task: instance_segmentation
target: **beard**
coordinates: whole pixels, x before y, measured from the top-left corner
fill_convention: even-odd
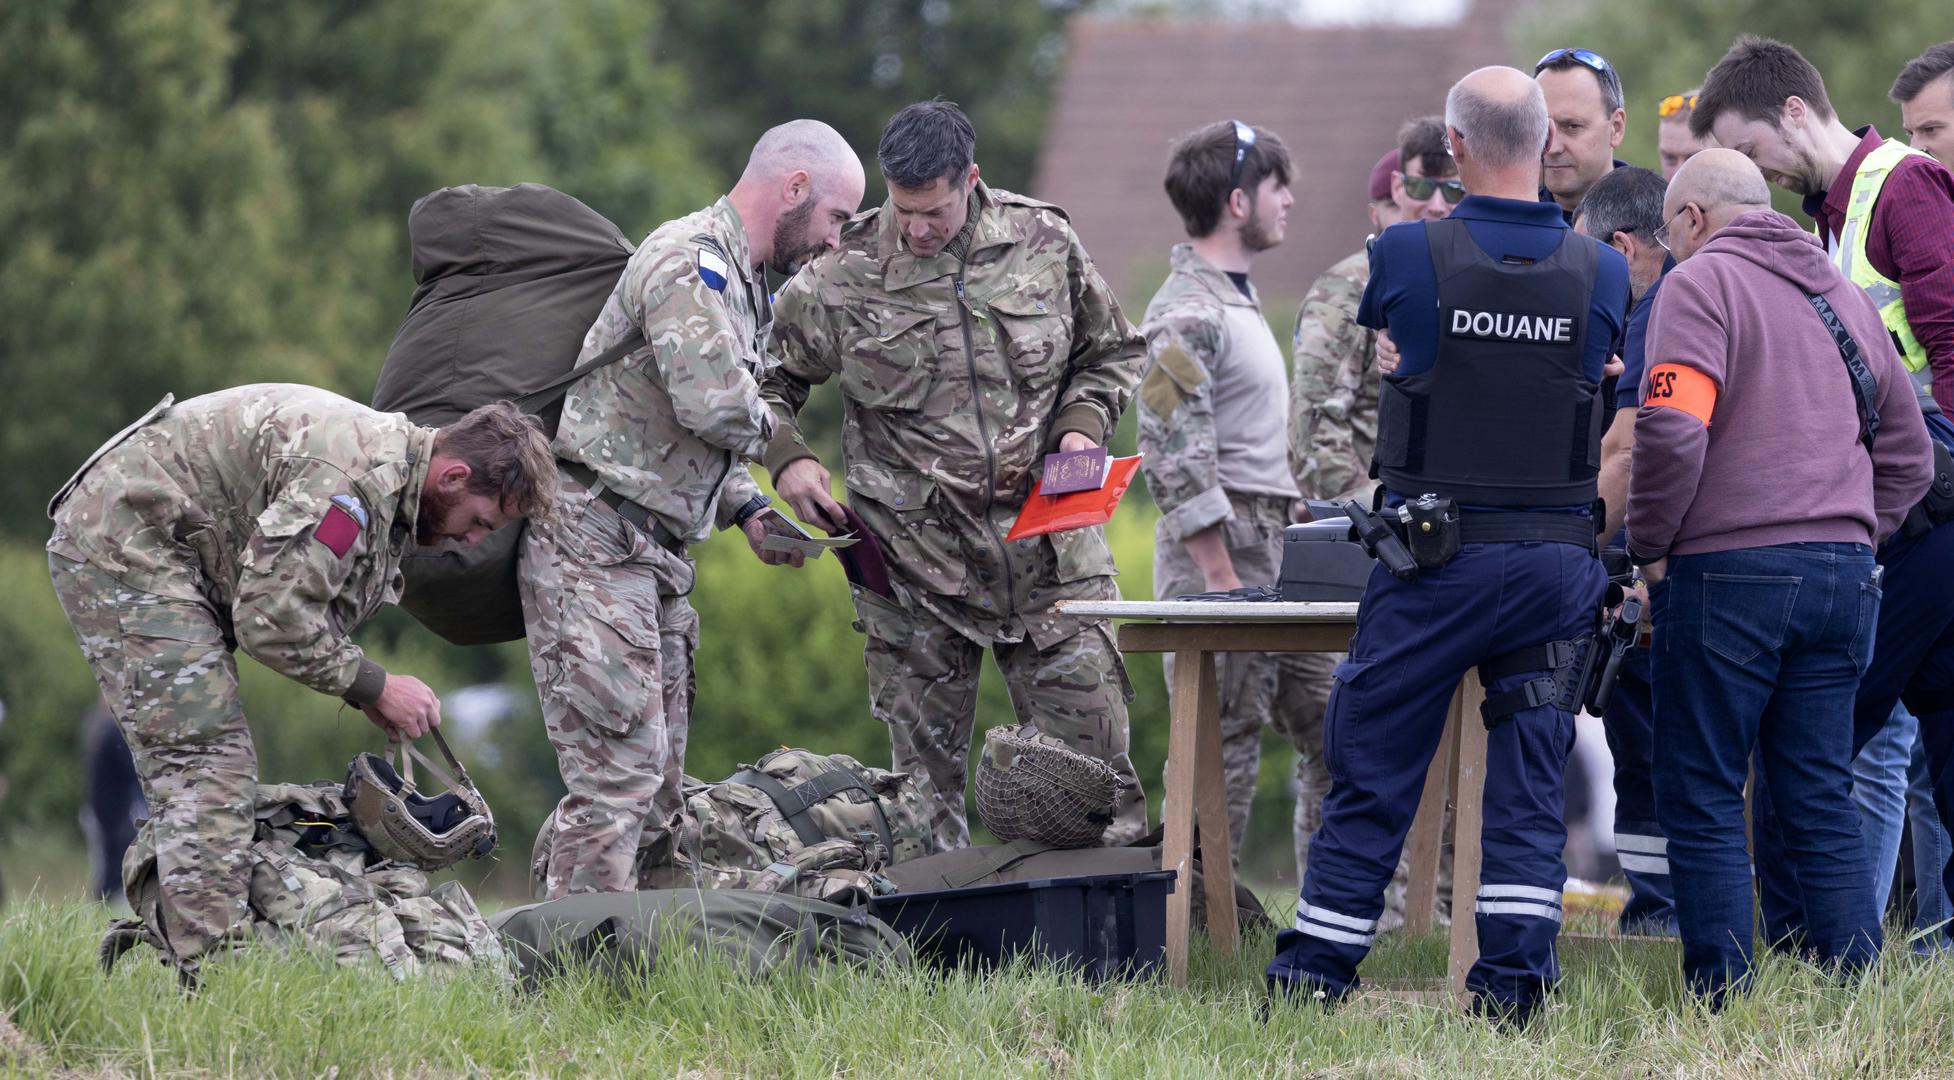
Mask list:
[[[814,193],[810,187],[808,196],[802,203],[785,213],[777,220],[772,237],[773,256],[768,263],[768,268],[784,276],[791,276],[807,261],[822,250],[825,245],[810,242],[808,234],[815,207]]]
[[[415,531],[416,544],[423,547],[433,546],[437,538],[437,530],[450,516],[463,497],[460,491],[450,494],[443,491],[437,486],[430,485],[423,493],[418,510]]]
[[[1250,216],[1243,224],[1241,231],[1241,241],[1245,249],[1251,253],[1260,253],[1279,245],[1283,241],[1270,224],[1259,212],[1251,212]]]

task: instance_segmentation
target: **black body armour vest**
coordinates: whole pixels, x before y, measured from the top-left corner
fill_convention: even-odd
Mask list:
[[[1507,265],[1489,258],[1472,239],[1463,220],[1445,220],[1425,225],[1437,281],[1439,330],[1436,360],[1424,373],[1381,380],[1375,474],[1392,490],[1408,497],[1431,492],[1468,504],[1504,507],[1584,507],[1596,498],[1603,410],[1596,383],[1584,374],[1588,319],[1598,262],[1595,246],[1568,229],[1553,254],[1531,265]]]

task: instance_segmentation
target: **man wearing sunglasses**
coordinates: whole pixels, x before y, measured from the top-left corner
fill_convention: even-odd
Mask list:
[[[1841,270],[1874,298],[1910,372],[1930,372],[1934,396],[1944,410],[1954,411],[1954,175],[1926,154],[1882,137],[1870,126],[1850,131],[1835,113],[1818,70],[1786,43],[1748,35],[1741,37],[1709,73],[1690,121],[1691,129],[1743,154],[1754,162],[1767,180],[1804,197],[1803,206]]]
[[[1282,353],[1248,277],[1255,258],[1283,241],[1292,175],[1288,151],[1273,133],[1236,121],[1220,121],[1187,134],[1173,148],[1163,186],[1190,239],[1172,248],[1170,274],[1150,302],[1141,330],[1148,340],[1149,364],[1138,393],[1138,441],[1145,480],[1162,516],[1156,525],[1153,586],[1156,599],[1276,584],[1284,537],[1298,493],[1286,459],[1287,370]],[[1276,653],[1231,653],[1217,659],[1219,702],[1232,848],[1239,853],[1259,772],[1262,729],[1275,715]],[[1171,656],[1166,671],[1169,687],[1174,677]]]
[[[1478,1011],[1516,1023],[1531,1019],[1560,975],[1554,950],[1566,877],[1563,772],[1573,738],[1573,717],[1557,691],[1577,640],[1591,628],[1606,584],[1593,539],[1603,369],[1619,345],[1629,294],[1627,264],[1617,252],[1570,230],[1557,207],[1537,201],[1540,153],[1550,136],[1542,88],[1520,70],[1495,66],[1474,71],[1450,90],[1446,134],[1469,195],[1445,221],[1403,223],[1378,237],[1358,321],[1393,336],[1402,360],[1381,387],[1377,448],[1372,464],[1388,503],[1380,516],[1406,558],[1378,566],[1367,585],[1348,659],[1338,667],[1324,732],[1332,785],[1311,851],[1295,925],[1281,933],[1267,973],[1272,993],[1339,1000],[1358,986],[1357,969],[1375,938],[1386,889],[1417,808],[1455,686],[1474,667],[1487,685],[1488,760],[1481,883],[1473,911],[1481,954],[1466,978]]]
[[[1663,98],[1658,104],[1658,153],[1662,178],[1666,181],[1672,178],[1683,163],[1695,154],[1715,143],[1713,138],[1695,136],[1690,129],[1689,121],[1701,90],[1693,90],[1683,94],[1676,94]]]
[[[1606,59],[1591,50],[1570,47],[1552,50],[1535,63],[1535,77],[1545,96],[1551,120],[1551,134],[1541,159],[1541,201],[1552,201],[1561,207],[1565,219],[1571,224],[1574,213],[1590,186],[1612,169],[1625,164],[1612,156],[1625,132],[1625,97],[1620,77]]]

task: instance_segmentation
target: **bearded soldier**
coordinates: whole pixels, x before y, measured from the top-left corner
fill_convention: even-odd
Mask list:
[[[392,736],[418,737],[440,722],[439,701],[420,679],[387,673],[349,639],[355,628],[401,594],[400,560],[407,543],[475,542],[514,518],[546,516],[555,490],[555,465],[539,426],[507,402],[486,406],[437,431],[306,386],[256,385],[157,406],[95,453],[49,505],[56,529],[47,547],[53,584],[104,696],[132,748],[152,817],[168,957],[187,973],[244,923],[252,865],[255,752],[239,702],[235,648],[281,674],[351,703]]]
[[[883,131],[877,157],[891,193],[886,205],[851,222],[837,254],[816,261],[781,292],[773,343],[779,362],[763,387],[781,422],[765,458],[780,494],[809,522],[842,531],[847,511],[830,493],[830,478],[794,424],[812,386],[838,376],[845,403],[843,450],[850,507],[888,558],[889,588],[855,587],[874,712],[889,728],[896,768],[913,774],[932,807],[933,844],[942,850],[967,844],[964,784],[982,653],[992,650],[1021,721],[1113,766],[1120,778],[1118,810],[1105,842],[1136,838],[1144,828],[1145,801],[1127,755],[1128,681],[1107,623],[1061,614],[1062,599],[1116,599],[1113,562],[1101,529],[1093,527],[1011,542],[1004,539],[1029,494],[1047,452],[1103,446],[1131,395],[1146,351],[1059,209],[983,184],[974,160],[974,128],[955,104],[929,100],[900,110]]]
[[[546,895],[635,889],[640,841],[662,859],[668,847],[668,822],[677,811],[693,684],[691,666],[699,624],[688,602],[695,571],[686,549],[718,527],[741,527],[757,553],[768,529],[783,527],[741,462],[762,453],[775,423],[758,390],[770,305],[763,267],[785,274],[834,243],[864,194],[862,165],[839,133],[819,121],[797,120],[765,132],[734,189],[712,206],[660,226],[640,245],[584,342],[580,362],[602,353],[636,330],[644,336],[643,348],[571,385],[553,447],[562,461],[561,513],[553,524],[528,529],[520,558],[519,582],[534,676],[565,785],[545,879]],[[801,561],[768,552],[767,561]]]

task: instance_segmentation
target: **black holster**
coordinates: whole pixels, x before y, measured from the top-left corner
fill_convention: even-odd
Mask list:
[[[1458,554],[1461,546],[1460,516],[1454,499],[1428,494],[1404,502],[1403,511],[1405,540],[1417,565],[1423,569],[1435,569],[1444,565]]]

